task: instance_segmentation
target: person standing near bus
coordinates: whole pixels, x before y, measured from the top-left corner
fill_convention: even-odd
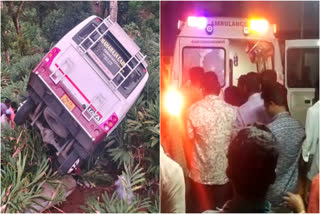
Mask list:
[[[193,147],[188,177],[191,185],[191,190],[187,202],[187,210],[193,212],[201,212],[218,207],[222,207],[226,200],[231,197],[231,187],[228,179],[226,175],[227,161],[226,155],[228,146],[231,140],[232,133],[236,118],[236,111],[232,106],[228,104],[219,96],[221,88],[216,75],[214,72],[207,72],[204,74],[203,89],[204,98],[191,106],[188,111],[188,119],[187,123],[188,135],[192,143]]]
[[[1,102],[1,116],[6,113],[6,111],[10,108],[11,102],[11,100],[7,98],[6,98],[4,103]]]
[[[287,207],[283,205],[284,201],[283,198],[287,192],[296,192],[298,187],[298,168],[301,151],[302,143],[305,136],[305,133],[303,128],[299,122],[293,118],[287,110],[287,89],[279,83],[275,82],[265,87],[261,95],[264,101],[264,103],[269,114],[273,117],[271,122],[267,126],[275,137],[277,141],[277,147],[279,154],[276,171],[276,179],[274,184],[269,187],[267,194],[267,199],[272,203],[273,211],[278,212],[290,212]]]

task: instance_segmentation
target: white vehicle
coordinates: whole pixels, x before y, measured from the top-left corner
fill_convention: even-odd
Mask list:
[[[308,108],[312,106],[314,97],[315,87],[320,85],[316,85],[319,80],[319,52],[320,40],[307,39],[305,40],[287,40],[285,47],[285,85],[288,90],[288,103],[291,114],[303,124],[305,124],[306,114]]]
[[[284,75],[279,44],[275,36],[276,29],[276,25],[270,23],[264,19],[228,18],[215,17],[214,18],[190,16],[186,22],[179,21],[178,24],[179,33],[176,41],[173,59],[173,65],[172,72],[170,76],[172,88],[180,88],[189,78],[189,68],[196,66],[203,67],[206,73],[212,71],[216,73],[222,88],[225,88],[229,86],[236,85],[240,76],[249,72],[256,72],[260,73],[266,70],[274,70],[277,75],[277,81],[285,85]],[[175,89],[171,89],[167,96],[170,101],[167,103],[167,109],[172,108],[168,113],[178,114],[178,109],[182,102]],[[296,92],[292,89],[289,94],[289,105],[297,107],[297,101],[293,99],[299,99],[304,96]],[[318,59],[320,55],[316,55],[309,59],[317,61],[312,65],[311,69],[318,69],[319,65]],[[319,78],[318,70],[311,70],[313,79]],[[302,113],[299,109],[299,116],[295,115],[295,111],[291,109],[295,116],[302,122]],[[308,95],[307,101],[312,98],[312,89],[307,89]],[[312,53],[318,53],[315,49]],[[303,106],[304,115],[306,110]],[[292,99],[295,104],[292,105]],[[317,39],[318,45],[319,49],[319,42]],[[313,63],[308,61],[307,63]]]
[[[91,154],[104,137],[111,133],[125,116],[141,92],[148,78],[146,67],[145,56],[141,53],[140,49],[118,24],[111,21],[109,17],[103,20],[95,16],[91,16],[79,24],[64,36],[52,49],[32,72],[28,85],[29,97],[23,106],[17,111],[15,122],[21,125],[29,115],[32,121],[41,131],[43,141],[54,147],[59,164],[59,171],[63,173],[70,172]]]

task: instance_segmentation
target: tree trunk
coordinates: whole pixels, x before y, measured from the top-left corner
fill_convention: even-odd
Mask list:
[[[117,17],[118,7],[117,0],[113,0],[111,1],[110,2],[110,12],[111,20],[115,22],[117,22]]]
[[[17,11],[14,11],[14,3],[15,2],[11,1],[8,6],[8,11],[11,16],[13,22],[16,29],[17,34],[20,35],[22,34],[21,26],[19,20],[19,15],[21,14],[24,2],[25,1],[22,1],[19,3]]]
[[[10,66],[10,58],[9,51],[7,50],[5,50],[5,54],[7,65]]]
[[[7,32],[6,29],[3,33],[2,37],[3,36],[2,40],[3,38],[3,47],[5,51],[5,56],[7,64],[10,65],[10,57],[9,50],[6,38],[7,36]]]

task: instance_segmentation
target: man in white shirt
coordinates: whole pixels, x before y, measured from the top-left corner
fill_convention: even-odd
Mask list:
[[[271,119],[269,115],[268,115],[264,106],[264,102],[262,98],[261,99],[260,86],[260,78],[258,73],[251,72],[246,75],[245,80],[244,89],[248,95],[249,98],[248,98],[247,102],[242,105],[238,108],[237,115],[237,126],[239,127],[243,127],[248,125],[252,125],[255,123],[267,124],[269,123]]]
[[[185,194],[185,183],[183,171],[179,164],[174,161],[167,156],[163,150],[162,146],[160,144],[160,173],[161,179],[160,177],[161,189],[160,187],[161,193],[161,213],[186,213]]]
[[[315,176],[319,173],[319,111],[320,107],[319,100],[319,89],[318,87],[319,81],[316,86],[315,100],[315,104],[311,107],[308,109],[307,113],[305,126],[306,138],[303,143],[302,146],[302,155],[305,162],[309,162],[310,163],[310,167],[308,170],[307,177],[311,182]]]

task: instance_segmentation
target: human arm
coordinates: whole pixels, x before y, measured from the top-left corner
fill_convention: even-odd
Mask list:
[[[289,207],[293,209],[296,213],[305,213],[305,208],[304,203],[302,197],[298,194],[296,194],[289,192],[288,191],[287,196],[284,197],[285,201],[287,202]]]

